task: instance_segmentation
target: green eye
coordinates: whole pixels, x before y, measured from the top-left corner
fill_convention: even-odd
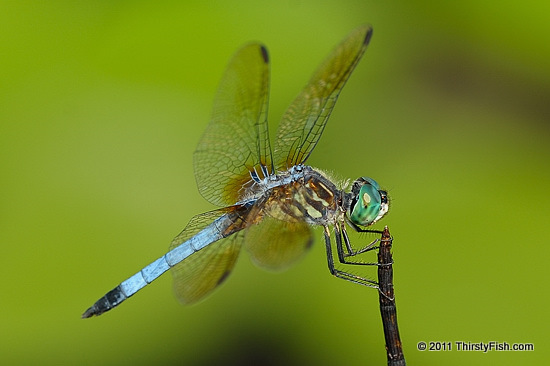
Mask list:
[[[388,201],[386,192],[379,189],[379,185],[373,180],[369,178],[359,178],[354,184],[352,191],[352,200],[350,208],[350,220],[355,224],[363,226],[367,226],[372,224],[382,218],[388,210]]]

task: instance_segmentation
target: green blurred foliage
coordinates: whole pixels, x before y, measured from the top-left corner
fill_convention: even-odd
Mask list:
[[[310,163],[342,177],[373,176],[392,195],[391,213],[383,220],[394,236],[395,284],[402,340],[409,364],[438,365],[541,364],[548,360],[545,304],[549,297],[541,285],[547,282],[549,191],[550,52],[547,2],[434,2],[304,1],[179,2],[175,1],[46,2],[0,1],[0,250],[1,300],[0,364],[189,364],[274,364],[357,365],[386,363],[376,292],[332,278],[327,271],[320,231],[308,257],[288,271],[276,275],[259,270],[243,255],[230,279],[215,294],[194,307],[181,307],[172,295],[167,275],[115,310],[96,319],[80,320],[80,314],[106,291],[164,253],[170,241],[193,215],[212,208],[197,193],[192,171],[192,151],[206,125],[216,85],[231,54],[248,40],[261,40],[269,47],[272,63],[271,128],[330,49],[357,25],[368,22],[374,26],[374,37],[365,56],[344,91]],[[420,352],[415,349],[417,341],[534,342],[535,352]]]

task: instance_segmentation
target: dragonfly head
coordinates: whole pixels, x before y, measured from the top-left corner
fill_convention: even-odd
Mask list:
[[[352,187],[350,204],[348,208],[348,214],[349,218],[354,224],[362,226],[368,226],[373,224],[382,218],[389,210],[387,191],[381,190],[377,182],[370,178],[361,177],[354,182]]]

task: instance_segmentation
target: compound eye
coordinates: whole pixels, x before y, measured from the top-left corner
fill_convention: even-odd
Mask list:
[[[378,188],[378,184],[371,179],[367,178],[361,187],[354,202],[355,202],[351,209],[350,218],[353,223],[358,225],[365,226],[371,225],[379,217],[382,204],[382,198]]]

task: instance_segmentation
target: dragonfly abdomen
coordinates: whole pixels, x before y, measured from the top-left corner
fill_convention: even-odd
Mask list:
[[[110,291],[89,308],[81,317],[86,318],[99,315],[117,306],[131,296],[159,277],[165,272],[172,267],[213,242],[233,234],[234,230],[228,229],[236,223],[227,215],[223,215],[217,219],[201,231],[191,238],[148,265]]]

